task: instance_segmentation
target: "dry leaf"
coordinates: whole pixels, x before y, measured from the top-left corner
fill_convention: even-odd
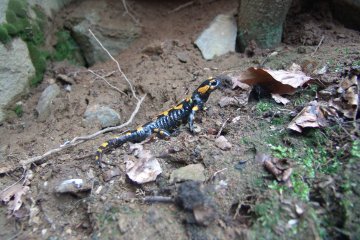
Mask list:
[[[283,97],[278,94],[276,94],[272,93],[271,95],[274,100],[278,103],[283,103],[281,104],[285,105],[291,101],[287,99],[288,98]]]
[[[319,105],[317,101],[314,101],[310,102],[308,106],[307,106],[292,120],[288,126],[288,128],[301,133],[303,128],[308,127],[314,128],[323,127],[327,125],[327,122],[325,118],[323,108]]]
[[[140,184],[148,182],[155,181],[157,176],[162,172],[161,167],[157,159],[148,151],[143,149],[142,145],[138,144],[132,144],[130,149],[134,151],[135,157],[128,156],[129,159],[125,161],[126,165],[126,174],[131,180]]]
[[[269,155],[263,153],[260,153],[256,154],[255,159],[258,162],[262,162],[266,170],[272,174],[276,179],[278,181],[283,183],[287,186],[291,186],[290,177],[293,171],[293,170],[290,163],[288,159],[280,159],[272,157]]]
[[[12,213],[19,210],[22,205],[22,196],[26,194],[30,188],[27,186],[23,186],[20,184],[16,184],[1,193],[0,196],[1,201],[8,205],[8,211]]]
[[[302,86],[312,78],[306,76],[304,72],[299,71],[295,71],[275,70],[256,68],[251,67],[244,71],[239,74],[239,75],[232,77],[233,83],[233,88],[239,86],[245,86],[242,84],[251,85],[249,86],[259,85],[263,88],[267,90],[271,93],[284,94],[293,94],[297,88]]]
[[[338,94],[339,92],[339,97],[331,100],[329,105],[334,108],[338,111],[342,113],[346,118],[355,119],[356,119],[357,116],[359,111],[359,80],[357,75],[356,74],[352,74],[352,76],[346,78],[341,81],[337,90]]]

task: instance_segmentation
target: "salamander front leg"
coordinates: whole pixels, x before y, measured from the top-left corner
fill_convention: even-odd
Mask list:
[[[190,132],[193,133],[194,133],[194,126],[195,112],[199,110],[199,107],[198,106],[194,106],[192,109],[190,114],[188,118],[189,128]]]

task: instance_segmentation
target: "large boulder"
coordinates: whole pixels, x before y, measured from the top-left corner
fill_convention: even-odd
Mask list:
[[[88,65],[92,65],[98,62],[109,60],[108,54],[103,50],[89,32],[90,28],[104,46],[112,55],[116,55],[129,46],[141,33],[141,29],[127,14],[123,14],[125,10],[119,1],[116,7],[108,5],[105,1],[90,1],[81,2],[77,9],[68,16],[66,27],[71,29],[72,35],[84,54],[85,59]]]
[[[29,87],[29,80],[35,76],[35,70],[30,58],[27,46],[25,42],[19,38],[15,38],[11,43],[6,46],[0,43],[0,122],[4,121],[5,115],[5,109],[19,99],[19,97],[28,91]]]
[[[54,14],[64,7],[66,5],[75,0],[45,0],[47,1],[41,0],[28,0],[29,5],[32,6],[39,6],[44,11],[46,15],[52,18],[53,18]]]
[[[9,0],[1,0],[0,3],[0,24],[4,23],[5,21],[6,23],[6,11],[8,7],[8,4]]]

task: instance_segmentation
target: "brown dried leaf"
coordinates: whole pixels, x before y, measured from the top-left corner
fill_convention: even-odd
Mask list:
[[[243,86],[244,83],[251,86],[255,85],[259,85],[267,90],[271,93],[284,94],[293,94],[297,88],[301,86],[310,80],[310,77],[306,76],[303,72],[299,71],[294,71],[294,72],[282,70],[275,70],[256,68],[251,67],[237,75],[232,78],[233,82],[233,88],[239,86]]]
[[[129,159],[125,162],[126,164],[126,174],[131,180],[140,184],[148,182],[155,181],[157,176],[162,172],[161,167],[157,159],[148,151],[143,149],[143,147],[139,144],[132,144],[130,148],[131,150],[135,151],[134,154],[136,158]]]
[[[308,127],[315,128],[319,127],[323,127],[327,125],[327,122],[324,115],[323,108],[321,108],[317,101],[311,101],[308,106],[304,107],[302,111],[292,120],[288,126],[288,128],[301,133],[303,128]]]
[[[274,100],[278,103],[283,103],[281,104],[285,105],[291,101],[287,99],[288,98],[283,97],[278,94],[276,94],[272,93],[271,95]]]
[[[337,91],[339,93],[339,97],[331,100],[329,104],[332,107],[343,114],[346,117],[351,119],[355,119],[359,110],[359,89],[358,77],[357,75],[353,75],[353,76],[345,78],[340,82],[339,87]]]
[[[272,174],[276,179],[277,181],[282,182],[287,186],[291,186],[290,177],[292,173],[293,169],[292,170],[291,164],[288,159],[280,159],[272,157],[269,155],[262,153],[257,153],[254,159],[258,162],[262,162],[266,170]]]
[[[22,205],[22,196],[26,194],[30,188],[27,186],[23,186],[20,184],[16,184],[6,190],[0,194],[0,200],[7,204],[9,212],[13,213],[15,211],[19,210]]]

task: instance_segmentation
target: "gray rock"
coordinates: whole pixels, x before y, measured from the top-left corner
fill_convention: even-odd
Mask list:
[[[36,110],[38,114],[38,118],[40,121],[44,121],[50,116],[51,110],[51,106],[53,101],[60,92],[60,89],[58,85],[54,84],[50,85],[42,92],[42,93],[38,102],[37,107],[36,105]]]
[[[100,124],[102,128],[113,126],[115,126],[119,124],[121,120],[119,113],[118,113],[114,110],[108,107],[104,106],[96,105],[92,105],[87,108],[84,115],[84,122],[87,124],[101,123]]]
[[[70,27],[73,33],[72,35],[82,50],[86,61],[90,66],[98,62],[109,60],[109,57],[89,32],[89,28],[91,30],[109,52],[114,56],[118,54],[123,50],[127,49],[132,42],[141,34],[141,28],[134,23],[129,16],[117,13],[116,17],[110,20],[108,18],[106,21],[100,17],[102,12],[108,12],[111,16],[111,6],[102,1],[96,1],[90,6],[84,4],[84,9],[80,12],[78,16],[73,16],[74,20],[68,21],[72,24]],[[86,17],[83,17],[83,12],[87,12]],[[75,21],[80,18],[82,21]],[[70,22],[76,22],[74,25]],[[123,10],[117,9],[118,12]]]
[[[176,55],[180,62],[186,63],[190,61],[190,59],[187,53],[185,52],[179,52],[177,53],[176,54]]]
[[[6,11],[8,7],[8,4],[9,0],[4,0],[0,1],[0,24],[1,24],[5,22],[6,22]]]
[[[235,51],[235,45],[237,29],[236,22],[233,16],[220,14],[213,20],[208,28],[202,32],[195,42],[198,47],[203,55],[204,59],[209,60],[213,59],[215,56],[219,56],[227,53]]]
[[[206,180],[206,178],[204,174],[204,170],[205,170],[202,164],[191,164],[186,166],[175,170],[171,173],[170,180],[171,183],[179,182],[188,180],[197,181],[201,181],[201,182]]]
[[[4,45],[0,43],[0,122],[4,121],[5,115],[5,108],[14,103],[24,94],[28,92],[29,86],[29,81],[35,74],[35,70],[31,61],[27,47],[26,43],[22,40],[20,38],[16,38],[11,42],[9,47],[5,47]]]
[[[44,11],[46,15],[52,18],[54,14],[64,7],[67,4],[74,1],[75,0],[46,0],[48,1],[40,0],[28,0],[29,5],[32,6],[37,6],[41,7]]]

